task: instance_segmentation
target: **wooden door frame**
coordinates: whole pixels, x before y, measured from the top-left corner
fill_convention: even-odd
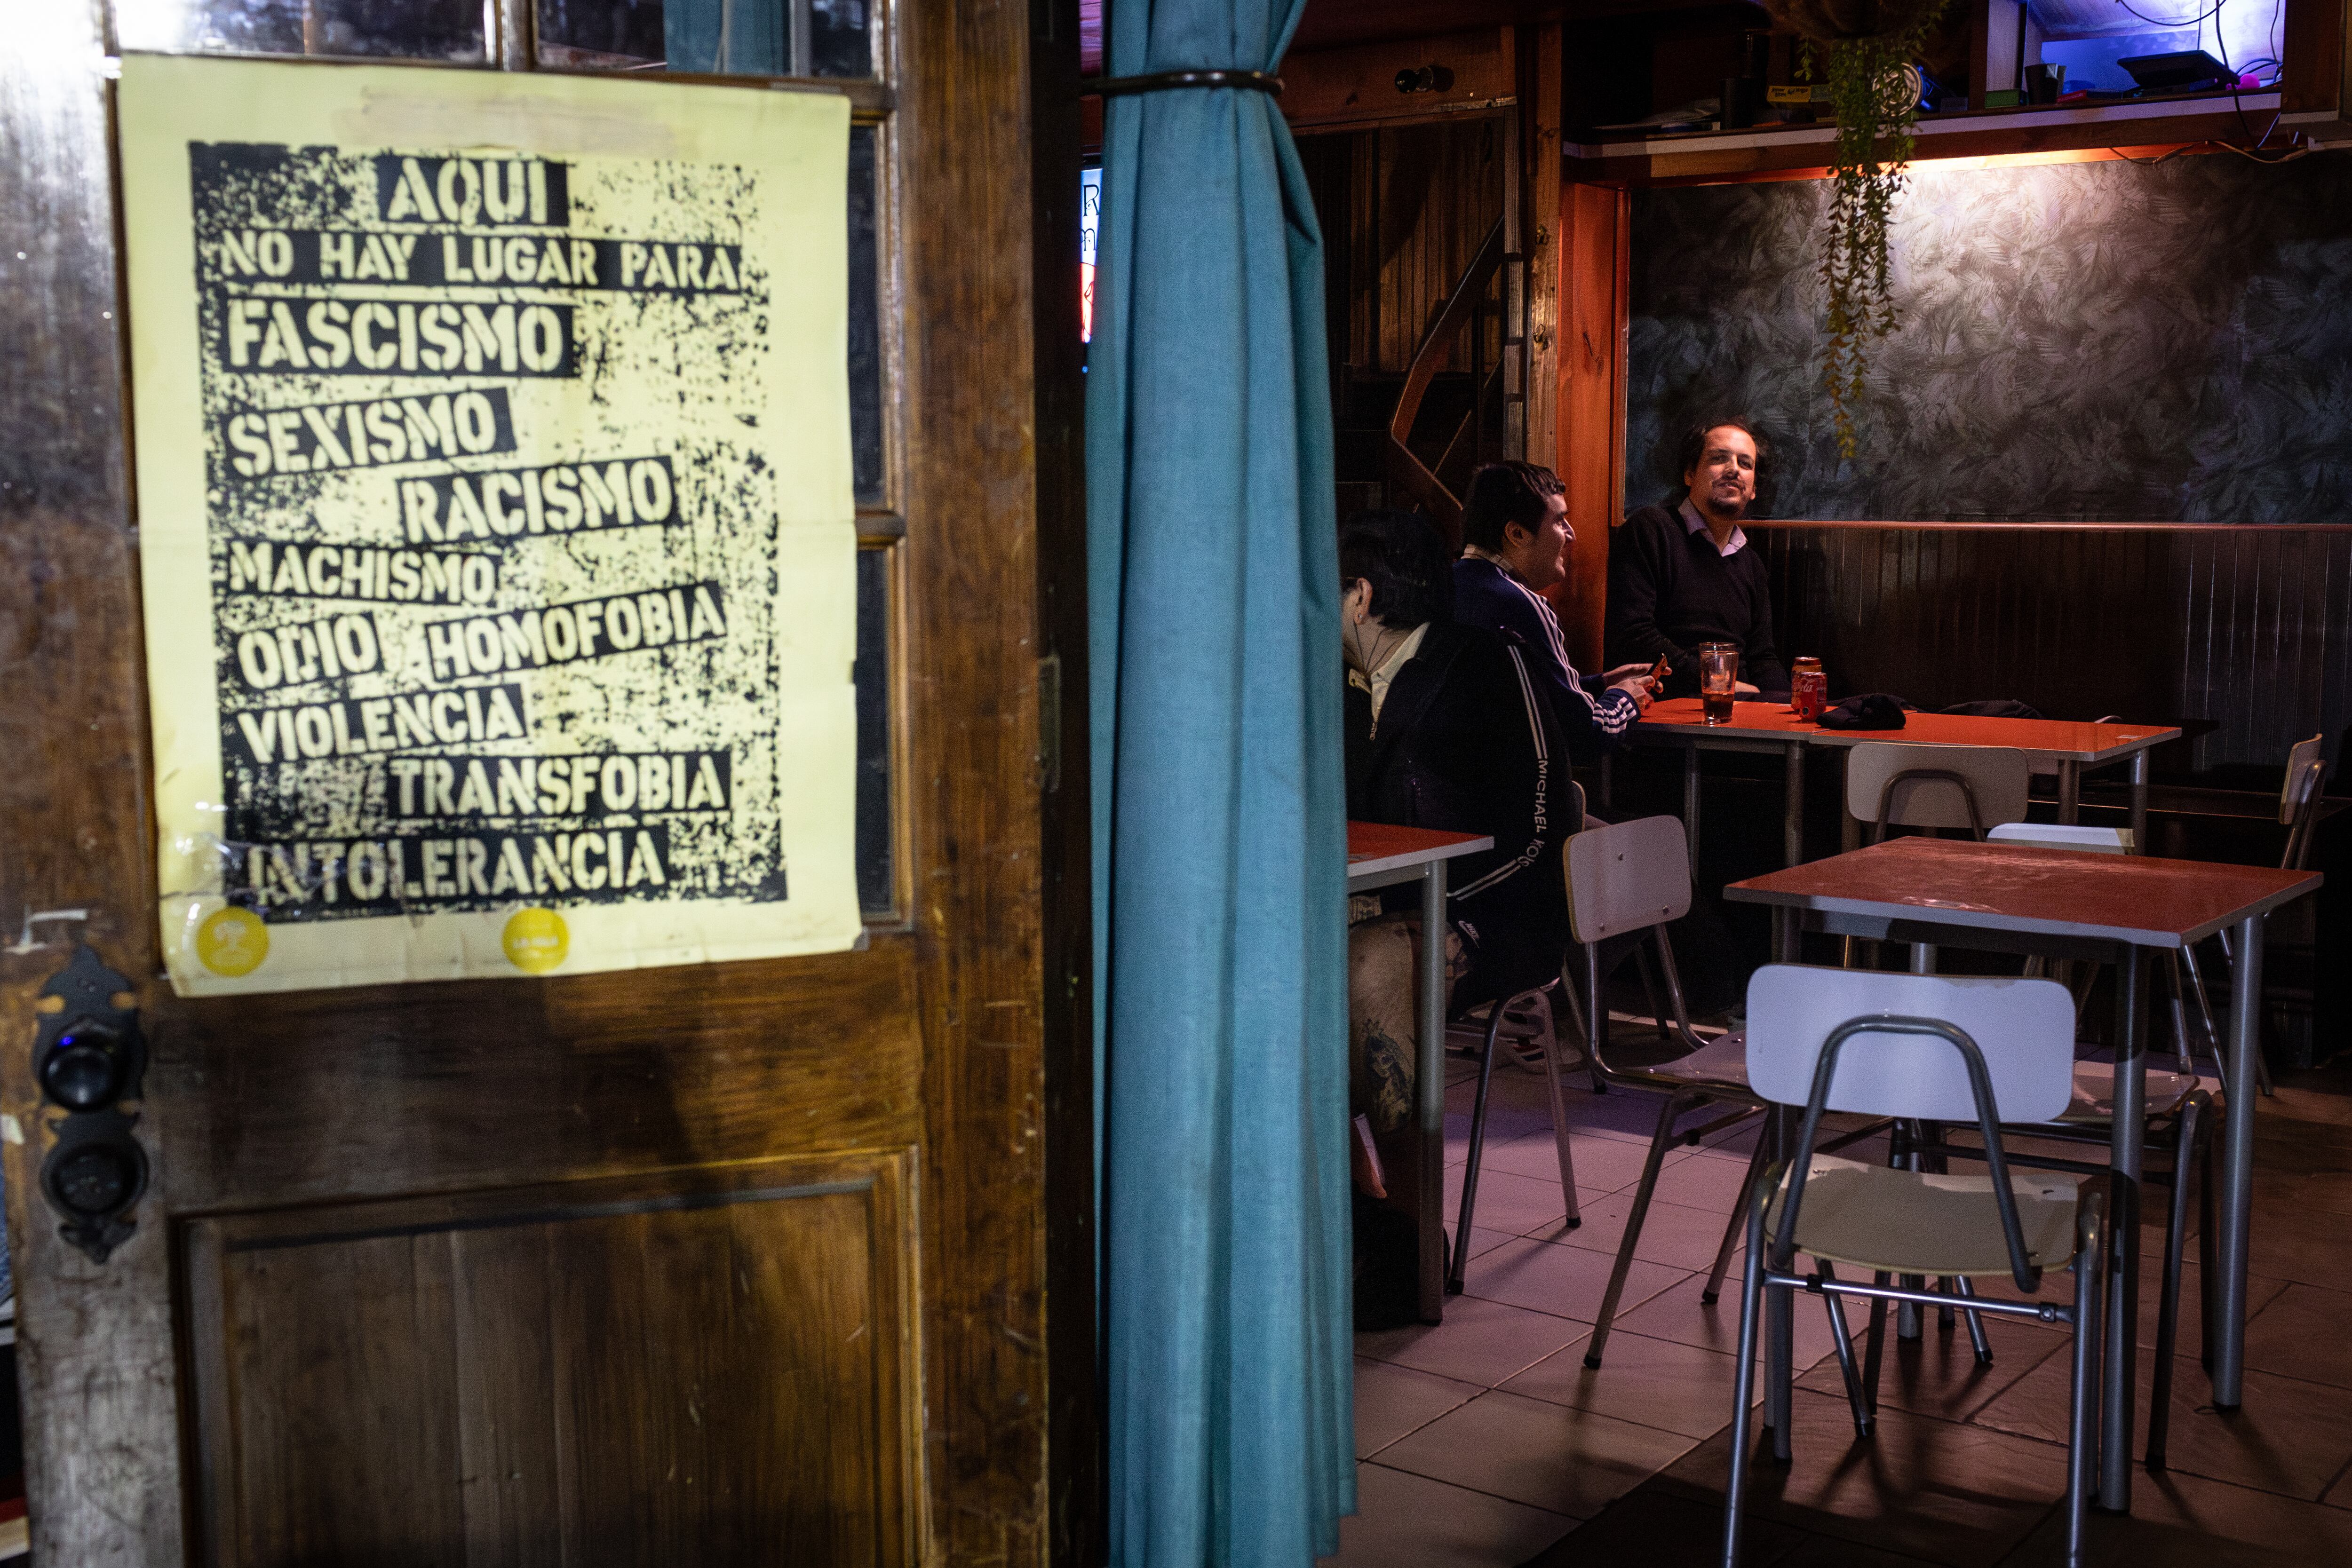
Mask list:
[[[425,1017],[537,1019],[541,1037],[468,1060],[446,1092],[509,1092],[563,1063],[562,1019],[624,1013],[647,1028],[693,984],[820,990],[919,1018],[921,1105],[872,1107],[877,1122],[919,1127],[922,1416],[918,1536],[925,1562],[1034,1562],[1093,1556],[1100,1527],[1094,1352],[1091,1047],[1084,706],[1084,565],[1076,348],[1076,5],[899,0],[889,31],[899,64],[888,152],[897,200],[904,537],[899,649],[909,919],[856,953],[697,970],[405,987],[395,999]],[[0,1009],[16,1044],[0,1050],[0,1140],[20,1309],[19,1367],[35,1550],[42,1561],[152,1568],[184,1560],[182,1381],[172,1293],[173,1173],[156,1129],[178,1073],[248,1073],[257,1124],[268,1124],[273,1061],[292,1060],[299,1041],[241,1036],[233,1008],[175,999],[161,977],[136,525],[104,0],[72,1],[17,20],[0,91],[0,187],[14,229],[0,262],[0,620],[19,675],[4,724],[20,767],[0,782],[0,911],[14,944],[0,955]],[[155,1053],[142,1131],[157,1174],[132,1240],[101,1266],[65,1245],[36,1189],[44,1142],[30,1061],[36,994],[80,939],[131,977]],[[378,1068],[432,1050],[405,1036],[382,1044]],[[87,915],[26,925],[26,916],[60,909]],[[321,1019],[344,993],[318,993]]]

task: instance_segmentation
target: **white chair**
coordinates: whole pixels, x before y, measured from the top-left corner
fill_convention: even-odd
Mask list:
[[[1846,811],[1869,828],[1867,843],[1879,843],[1889,827],[1964,831],[1981,841],[1994,826],[2021,821],[2026,817],[2032,774],[2026,754],[2016,748],[1914,745],[1872,742],[1853,747],[1845,764]],[[1930,972],[1935,961],[1931,945],[1912,945],[1913,971]],[[1846,963],[1853,962],[1853,938],[1843,943]]]
[[[2292,747],[2283,779],[2278,821],[2288,830],[2280,869],[2301,870],[2307,866],[2326,768],[2322,736],[2315,736]],[[2217,1079],[2228,1092],[2225,1063],[2216,1020],[2193,945],[2180,949],[2177,961],[2187,976],[2200,1011],[2203,1035],[2213,1055]],[[2265,919],[2266,941],[2309,946],[2316,939],[2312,902],[2306,898],[2280,909]],[[2266,1097],[2274,1093],[2264,1055],[2258,1050],[2255,1056],[2259,1092]],[[2218,936],[2226,963],[2234,957],[2227,932]],[[2186,1053],[2186,1016],[2179,1025]]]
[[[1448,1294],[1460,1294],[1465,1285],[1488,1113],[1495,1053],[1501,1028],[1514,1009],[1533,998],[1556,994],[1576,1020],[1578,1035],[1583,1033],[1578,999],[1562,977],[1553,977],[1536,989],[1522,989],[1495,999],[1486,1009],[1470,1136],[1453,1245],[1444,1287]],[[1551,1044],[1542,1054],[1555,1125],[1556,1156],[1568,1229],[1581,1224],[1566,1110],[1563,1051],[1559,1033],[1555,1029]],[[1580,784],[1569,784],[1570,820],[1584,825],[1586,799]]]
[[[2038,1292],[2044,1270],[2074,1270],[2073,1302],[2063,1305],[1970,1298],[1974,1310],[2068,1323],[2074,1332],[2066,1498],[2067,1564],[2081,1568],[2088,1499],[2095,1479],[2099,1312],[2110,1241],[2106,1197],[2097,1183],[2011,1173],[2001,1145],[2002,1121],[2045,1122],[2062,1115],[2073,1102],[2074,1002],[2063,988],[2044,979],[1951,977],[1774,965],[1757,971],[1748,989],[1748,1061],[1751,1088],[1764,1101],[1805,1111],[1789,1161],[1773,1166],[1748,1205],[1748,1236],[1737,1359],[1723,1564],[1738,1568],[1759,1316],[1772,1292],[1816,1291],[1830,1301],[1834,1343],[1858,1429],[1869,1430],[1868,1400],[1838,1301],[1847,1295],[1871,1300],[1874,1352],[1887,1301],[1942,1306],[1951,1299],[1911,1281],[2007,1273],[2024,1294]],[[1817,1149],[1826,1112],[1975,1124],[1984,1139],[1985,1176],[1938,1176],[1834,1159]],[[1765,1410],[1776,1458],[1789,1458],[1792,1375],[1785,1312],[1776,1312]],[[1840,1278],[1838,1264],[1871,1272],[1869,1286]],[[1811,1274],[1794,1270],[1800,1253],[1814,1260]]]
[[[1986,835],[1989,841],[2018,843],[2032,846],[2115,855],[2133,854],[2137,847],[2131,830],[2123,828],[2011,821],[2000,823],[1990,829]]]
[[[1846,765],[1846,804],[1849,813],[1872,828],[1868,842],[1877,842],[1889,826],[1967,831],[1980,841],[1994,825],[2022,821],[2027,812],[2032,771],[2025,753],[2015,748],[1871,743],[1853,747]]]
[[[1748,1087],[1743,1037],[1736,1031],[1705,1041],[1692,1029],[1666,928],[1687,912],[1692,900],[1685,825],[1674,816],[1659,816],[1591,829],[1568,840],[1566,859],[1572,934],[1583,950],[1587,1063],[1608,1085],[1660,1092],[1664,1097],[1639,1185],[1584,1359],[1587,1367],[1599,1369],[1666,1151],[1677,1141],[1692,1141],[1759,1113],[1763,1104]],[[1684,1052],[1665,1061],[1640,1066],[1609,1059],[1605,979],[1614,963],[1654,948],[1671,1009],[1672,1039]],[[1716,1300],[1739,1231],[1737,1203],[1702,1296],[1709,1303]],[[1699,1125],[1677,1131],[1682,1117],[1697,1111],[1728,1112]],[[1761,1139],[1740,1189],[1744,1197],[1761,1172]],[[1858,1141],[1880,1130],[1876,1125],[1843,1135],[1833,1147]]]

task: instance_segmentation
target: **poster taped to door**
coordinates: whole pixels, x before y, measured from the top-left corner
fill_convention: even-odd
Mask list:
[[[186,995],[588,971],[838,950],[855,944],[855,528],[845,349],[847,103],[838,96],[569,77],[137,57],[123,59],[120,95],[141,539],[155,760],[163,939],[174,988]]]

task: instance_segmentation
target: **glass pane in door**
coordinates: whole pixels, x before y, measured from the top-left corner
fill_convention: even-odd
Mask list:
[[[543,66],[737,75],[856,78],[874,76],[874,0],[538,0],[538,51]]]
[[[219,53],[414,59],[478,63],[487,59],[483,0],[117,0],[115,19],[118,46],[124,50],[165,53]]]

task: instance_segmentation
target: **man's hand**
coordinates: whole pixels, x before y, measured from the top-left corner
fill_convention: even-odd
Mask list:
[[[1604,680],[1612,685],[1620,684],[1629,677],[1639,674],[1646,674],[1653,666],[1646,663],[1634,663],[1615,667],[1605,672]]]
[[[1638,712],[1645,713],[1654,698],[1654,685],[1646,674],[1649,666],[1635,664],[1607,672],[1612,678],[1609,689],[1625,692],[1633,699]]]
[[[1737,695],[1755,696],[1760,695],[1760,688],[1749,683],[1735,681],[1734,691]]]

